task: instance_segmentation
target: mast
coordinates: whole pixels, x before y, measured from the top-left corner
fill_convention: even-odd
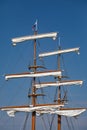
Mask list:
[[[60,86],[58,87],[58,105],[61,104],[61,87]],[[61,130],[61,115],[58,115],[58,128],[56,129]],[[60,70],[60,56],[61,54],[58,54],[58,70]],[[58,81],[61,81],[61,78],[60,77],[58,77]],[[59,43],[59,50],[61,50],[60,43]],[[59,39],[60,40],[60,39]],[[59,42],[60,42],[60,41]]]
[[[34,77],[33,80],[32,93],[32,104],[35,108],[36,104],[36,96],[33,96],[36,94],[36,90],[34,85],[36,81],[36,77]],[[33,112],[32,113],[32,126],[31,130],[35,130],[36,126],[36,111],[35,111]],[[36,39],[34,39],[34,63],[33,63],[35,67],[36,65]],[[36,32],[35,30],[34,35],[37,35],[37,31]],[[36,68],[34,68],[33,71],[36,72]]]

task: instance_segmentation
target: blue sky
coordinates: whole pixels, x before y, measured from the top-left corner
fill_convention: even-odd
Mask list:
[[[13,105],[23,105],[28,103],[28,100],[27,95],[30,85],[28,84],[32,82],[28,79],[13,80],[5,81],[4,76],[6,74],[12,73],[27,72],[28,70],[28,65],[32,64],[32,60],[31,56],[33,55],[33,50],[32,43],[34,42],[26,42],[23,44],[18,45],[14,48],[12,45],[11,39],[15,37],[24,36],[33,34],[32,27],[32,26],[35,22],[36,19],[38,19],[38,33],[44,33],[53,31],[59,32],[58,35],[60,37],[60,41],[62,48],[66,49],[64,48],[80,47],[80,55],[72,54],[68,55],[68,54],[64,55],[65,63],[67,70],[68,73],[71,79],[80,79],[84,80],[84,83],[82,87],[75,87],[69,88],[69,94],[71,102],[71,105],[73,105],[75,100],[75,105],[83,107],[87,107],[87,68],[86,70],[87,64],[86,54],[87,52],[87,1],[85,0],[50,0],[52,1],[46,0],[10,0],[0,0],[0,62],[0,106]],[[26,117],[23,115],[17,114],[17,115],[14,120],[8,117],[7,117],[6,113],[2,112],[0,112],[0,129],[5,130],[9,130],[22,129],[24,120],[23,117]],[[40,45],[39,49],[37,50],[41,49],[40,51],[44,52],[45,51],[50,51],[57,50],[58,44],[58,38],[55,42],[51,40],[45,39],[47,40],[43,40],[39,41]],[[81,129],[86,130],[87,128],[87,111],[86,113],[82,115],[78,121],[74,121],[77,127],[76,128],[80,130]],[[49,64],[51,69],[52,69],[57,66],[56,63],[56,59],[53,58],[55,57],[50,57],[48,61],[48,58],[44,58],[44,63],[48,68]],[[45,90],[51,99],[52,89],[48,90],[47,89]],[[39,123],[37,127],[38,128],[40,128]],[[52,65],[52,61],[54,60],[53,64]],[[63,129],[65,125],[66,127],[66,124],[64,124]],[[21,123],[22,121],[22,125],[21,127]]]

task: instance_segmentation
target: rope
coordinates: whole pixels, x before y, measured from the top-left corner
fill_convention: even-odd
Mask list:
[[[40,62],[41,60],[42,66],[46,67],[45,66],[45,63],[43,59],[44,58],[39,58]],[[37,42],[37,43],[39,51],[42,52],[42,48],[41,50],[39,39]]]
[[[47,127],[44,119],[43,116],[41,118],[43,122],[45,129],[45,130],[49,130],[48,129]]]
[[[23,126],[23,130],[27,129],[26,128],[27,121],[29,116],[29,113],[26,113],[26,115]]]
[[[71,130],[70,124],[67,117],[65,117],[68,125],[69,130]]]
[[[72,119],[70,119],[72,127],[73,130],[74,130],[74,125]]]
[[[52,130],[52,127],[55,115],[54,116],[53,114],[52,119],[50,126],[50,129],[48,130]]]

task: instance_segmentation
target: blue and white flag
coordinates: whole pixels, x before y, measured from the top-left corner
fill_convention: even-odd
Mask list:
[[[36,21],[32,27],[33,32],[34,31],[37,31],[37,19]]]

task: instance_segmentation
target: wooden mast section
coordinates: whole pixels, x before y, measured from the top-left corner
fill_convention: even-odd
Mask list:
[[[36,126],[36,111],[35,111],[33,112],[32,113],[32,125],[31,130],[35,130]],[[34,39],[34,64],[33,62],[34,66],[36,66],[36,39]],[[36,77],[34,77],[33,80],[32,93],[32,95],[34,94],[35,95],[36,93],[36,89],[34,85],[36,81]],[[35,108],[36,104],[36,96],[34,96],[32,96],[32,102],[32,104]],[[35,30],[34,35],[37,35],[37,31],[36,32]],[[32,71],[36,72],[36,68],[34,68],[34,70]]]
[[[33,81],[32,92],[32,97],[31,95],[32,99],[32,104],[35,108],[36,104],[36,96],[34,96],[36,93],[36,88],[34,84],[36,83],[36,77],[33,77]],[[38,68],[34,66],[37,66],[36,61],[36,42],[37,38],[35,38],[34,41],[34,61],[33,65],[34,63],[33,70],[34,74],[35,73],[37,69]],[[32,125],[31,130],[35,130],[36,128],[36,111],[35,111],[33,112],[32,113]],[[38,29],[34,30],[34,36],[38,37],[37,36],[37,30]],[[54,38],[55,40],[56,35]],[[42,36],[45,37],[47,36]],[[55,34],[56,34],[56,33],[55,32]],[[50,36],[51,36],[51,35],[50,34]]]
[[[58,105],[61,104],[61,86],[59,86],[58,89]],[[57,129],[60,130],[61,130],[61,115],[58,115],[58,125]],[[58,71],[60,68],[60,55],[62,54],[58,54]],[[61,81],[61,77],[58,77],[58,81]],[[60,44],[59,46],[59,50],[61,50]]]
[[[36,89],[35,85],[36,81],[36,77],[33,77],[33,81],[32,92],[32,97],[31,95],[32,99],[32,104],[35,108],[36,104],[36,96],[34,96],[36,93]],[[36,61],[36,42],[37,38],[35,38],[34,41],[34,61],[33,65],[34,63],[33,70],[34,74],[35,73],[37,69],[38,68],[34,66],[37,66]],[[35,111],[33,112],[32,113],[32,125],[31,130],[35,130],[36,128],[36,111]],[[38,37],[37,36],[37,30],[38,29],[34,30],[34,36]],[[56,35],[54,38],[55,40]],[[46,37],[46,36],[45,35],[45,37]]]

